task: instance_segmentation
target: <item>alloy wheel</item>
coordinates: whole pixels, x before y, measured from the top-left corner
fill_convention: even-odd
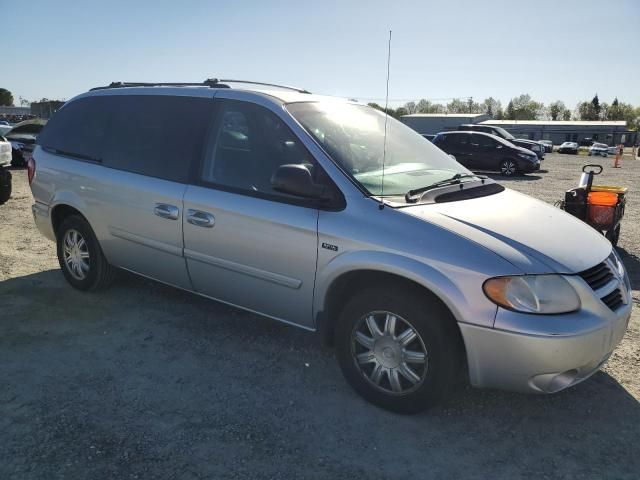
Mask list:
[[[90,259],[88,247],[86,242],[82,235],[77,230],[71,229],[65,233],[63,241],[63,257],[66,268],[73,277],[78,280],[84,280],[89,272],[90,263]]]
[[[506,160],[501,163],[500,170],[503,175],[508,176],[515,174],[516,170],[516,166],[514,162],[510,160]]]
[[[428,355],[423,341],[417,330],[406,320],[392,312],[382,311],[375,311],[364,315],[357,323],[352,333],[351,340],[351,348],[353,359],[357,368],[367,381],[371,383],[375,388],[388,394],[403,395],[410,393],[420,387],[424,381],[428,368]]]

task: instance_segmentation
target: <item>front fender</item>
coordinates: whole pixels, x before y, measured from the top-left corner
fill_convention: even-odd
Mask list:
[[[335,257],[317,272],[316,287],[314,298],[314,319],[319,312],[326,311],[327,296],[333,283],[343,275],[355,271],[377,271],[395,275],[414,282],[435,294],[449,309],[458,322],[470,323],[492,327],[498,307],[485,297],[482,291],[482,284],[487,278],[486,274],[472,271],[461,271],[459,267],[454,267],[456,282],[450,280],[455,276],[446,272],[447,264],[440,264],[436,267],[413,258],[390,252],[376,251],[354,251],[344,253]]]

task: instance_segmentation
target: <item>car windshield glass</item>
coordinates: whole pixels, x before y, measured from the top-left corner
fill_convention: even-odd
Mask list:
[[[504,129],[500,127],[494,127],[495,131],[499,132],[499,135],[508,140],[512,140],[516,138]]]
[[[382,195],[382,180],[384,148],[385,114],[370,107],[343,102],[326,101],[293,103],[286,106],[288,110],[316,140],[333,159],[338,164],[372,195]],[[448,155],[413,130],[389,116],[387,123],[386,152],[384,170],[384,195],[403,195],[408,191],[428,186],[451,177],[457,173],[471,173]]]

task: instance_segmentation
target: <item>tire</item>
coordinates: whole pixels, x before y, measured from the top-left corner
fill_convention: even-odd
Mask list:
[[[499,166],[499,170],[502,175],[509,177],[514,176],[517,172],[517,166],[516,162],[510,159],[505,159],[500,162]]]
[[[353,296],[341,310],[335,332],[335,343],[338,360],[344,376],[353,389],[369,402],[384,409],[403,414],[413,414],[424,410],[444,400],[451,392],[458,379],[462,356],[460,336],[451,313],[438,301],[422,292],[413,294],[412,290],[376,287],[364,290]],[[378,327],[377,334],[368,325],[371,317]],[[394,323],[386,320],[388,314],[395,317]],[[416,337],[410,342],[411,333],[407,334],[411,330]],[[406,342],[404,347],[400,346],[401,339]],[[395,328],[386,328],[393,323]],[[406,367],[412,371],[407,373]]]
[[[1,205],[7,202],[11,196],[12,190],[12,176],[11,172],[5,169],[0,167],[0,205]]]
[[[57,247],[57,255],[61,269],[67,281],[76,289],[86,291],[103,289],[110,285],[115,277],[116,269],[110,265],[105,257],[92,229],[87,221],[79,215],[71,215],[63,221],[56,231]]]

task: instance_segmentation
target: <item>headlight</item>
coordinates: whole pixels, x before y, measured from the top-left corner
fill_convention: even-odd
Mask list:
[[[534,160],[534,156],[525,154],[523,153],[517,153],[518,157],[522,158],[526,160],[532,161]]]
[[[484,293],[490,300],[502,307],[520,312],[538,314],[555,314],[572,312],[579,309],[581,304],[578,295],[572,286],[560,275],[525,275],[523,276],[497,277],[487,280],[483,286]]]

